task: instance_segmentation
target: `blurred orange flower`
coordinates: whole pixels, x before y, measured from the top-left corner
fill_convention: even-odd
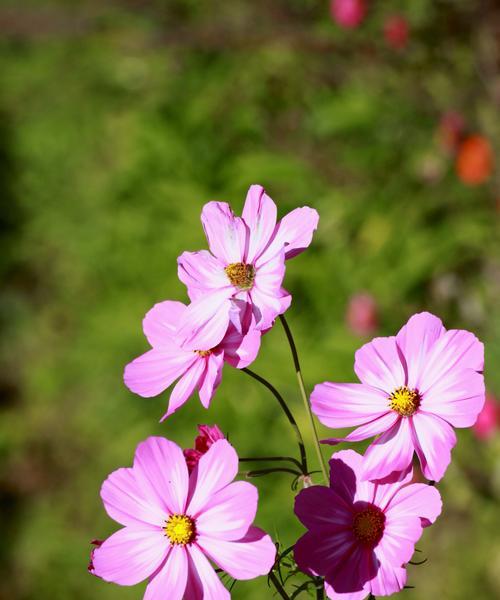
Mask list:
[[[486,181],[490,176],[492,172],[494,159],[493,152],[490,142],[483,136],[477,134],[467,137],[460,145],[456,161],[456,171],[459,178],[465,183],[469,185],[477,185]]]

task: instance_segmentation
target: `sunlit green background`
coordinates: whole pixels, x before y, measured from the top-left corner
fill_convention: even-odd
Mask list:
[[[141,599],[143,587],[119,588],[87,574],[90,539],[107,537],[116,527],[103,511],[98,488],[113,469],[130,464],[136,444],[151,433],[163,435],[190,447],[197,423],[219,423],[242,456],[296,452],[292,436],[272,396],[243,373],[228,369],[208,413],[195,397],[167,422],[159,425],[169,394],[147,401],[131,394],[122,383],[122,366],[147,348],[140,321],[152,304],[166,298],[188,300],[176,276],[176,256],[206,246],[198,215],[204,202],[214,199],[229,201],[238,212],[250,183],[263,183],[282,214],[306,203],[320,211],[320,226],[310,249],[287,266],[286,285],[295,298],[287,317],[296,335],[308,388],[325,379],[353,381],[353,351],[365,341],[348,330],[344,317],[350,296],[363,290],[374,295],[380,310],[379,334],[393,334],[412,313],[425,308],[439,314],[449,328],[470,328],[486,342],[486,383],[492,392],[500,393],[499,257],[497,200],[500,196],[498,175],[482,186],[466,187],[454,174],[453,159],[440,148],[435,132],[441,115],[451,108],[463,112],[468,128],[499,142],[499,42],[495,35],[495,2],[456,0],[373,1],[366,21],[359,29],[344,32],[330,21],[327,0],[199,0],[33,1],[3,0],[0,4],[0,256],[3,284],[0,306],[3,329],[0,422],[0,597],[19,600]],[[500,440],[482,444],[466,431],[460,433],[453,463],[439,487],[446,501],[443,516],[418,544],[429,563],[410,569],[408,599],[491,600],[500,594]],[[289,475],[257,480],[260,491],[258,523],[288,547],[303,531],[293,516]],[[271,379],[285,394],[305,432],[309,431],[280,325],[265,336],[255,370]],[[412,29],[409,44],[402,52],[388,48],[381,33],[385,17],[393,11],[404,11]],[[234,598],[254,600],[273,597],[264,579],[236,584]]]

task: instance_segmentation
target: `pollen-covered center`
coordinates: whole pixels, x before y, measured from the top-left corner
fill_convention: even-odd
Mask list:
[[[416,412],[420,405],[420,396],[417,390],[413,390],[403,385],[402,387],[396,388],[391,394],[389,398],[389,407],[401,415],[406,417],[411,416]]]
[[[201,357],[205,357],[209,356],[212,352],[211,350],[195,350],[194,352]]]
[[[381,540],[383,534],[385,523],[385,515],[377,506],[369,506],[355,515],[353,521],[352,529],[355,536],[359,542],[365,545],[374,546]]]
[[[188,516],[183,514],[173,514],[168,519],[164,528],[165,533],[171,543],[175,545],[185,545],[190,543],[196,538],[196,529],[194,520]]]
[[[243,290],[249,290],[253,285],[255,277],[255,269],[252,265],[243,263],[232,263],[225,267],[225,271],[231,284]]]

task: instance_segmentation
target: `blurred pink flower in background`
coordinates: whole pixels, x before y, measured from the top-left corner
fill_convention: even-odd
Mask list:
[[[456,151],[459,145],[461,137],[464,131],[465,125],[465,120],[462,114],[457,111],[450,110],[443,114],[440,120],[437,133],[439,142],[442,148],[447,152],[451,153]]]
[[[404,49],[408,43],[410,31],[408,21],[401,15],[392,15],[385,20],[384,27],[384,37],[389,46],[396,49]]]
[[[338,25],[345,28],[355,28],[362,22],[366,14],[366,4],[365,0],[332,0],[330,6],[331,15]]]
[[[492,438],[498,430],[500,422],[500,407],[495,397],[490,394],[486,394],[485,404],[482,411],[479,413],[478,418],[473,428],[476,437],[482,440],[486,440]]]
[[[123,526],[92,551],[93,573],[106,581],[129,586],[148,580],[144,599],[149,600],[181,600],[185,598],[213,598],[229,600],[230,594],[218,577],[210,561],[236,579],[248,579],[267,574],[275,561],[276,547],[269,536],[253,525],[258,503],[258,493],[256,487],[245,481],[232,482],[238,471],[238,456],[233,447],[225,440],[217,440],[201,458],[190,476],[182,450],[174,443],[162,437],[150,437],[138,445],[132,468],[121,468],[111,474],[101,487],[101,496],[108,515]]]
[[[357,335],[362,336],[372,335],[378,329],[378,313],[376,301],[373,296],[367,293],[357,293],[352,296],[349,301],[346,313],[346,322],[350,330]]]
[[[363,457],[351,449],[334,453],[330,462],[330,487],[315,485],[300,492],[295,501],[295,514],[309,531],[295,544],[295,561],[304,572],[325,576],[325,587],[328,597],[334,600],[363,600],[370,593],[377,597],[394,594],[404,588],[407,576],[404,566],[412,557],[416,543],[420,538],[425,527],[433,523],[440,514],[442,506],[440,494],[436,488],[425,484],[409,484],[412,476],[411,472],[403,479],[394,483],[377,484],[363,480]]]
[[[199,434],[195,439],[195,449],[186,449],[183,451],[190,474],[194,468],[198,463],[201,457],[205,454],[215,441],[226,438],[217,425],[209,426],[211,425],[198,425]]]

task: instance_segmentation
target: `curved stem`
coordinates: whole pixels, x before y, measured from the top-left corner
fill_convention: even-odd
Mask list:
[[[298,468],[302,470],[303,466],[298,460],[292,457],[274,456],[267,456],[263,457],[240,457],[238,461],[243,462],[290,462],[296,465]]]
[[[290,329],[284,316],[280,315],[279,317],[283,327],[289,343],[292,355],[300,391],[309,419],[313,435],[313,439],[316,451],[325,483],[325,485],[328,485],[329,478],[328,478],[326,465],[320,446],[315,423],[307,396],[301,371],[299,359],[295,343]]]
[[[301,458],[301,466],[304,475],[308,474],[307,457],[304,443],[302,435],[295,419],[284,399],[272,384],[256,373],[247,368],[240,369],[241,370],[265,386],[275,397],[278,401],[294,431],[296,436]]]
[[[281,472],[290,473],[298,477],[301,476],[301,472],[285,467],[276,467],[270,468],[257,470],[253,470],[246,472],[246,477],[255,477],[269,474],[277,472]]]
[[[269,576],[268,574],[269,579],[273,584],[280,595],[284,600],[290,600],[290,598],[282,585],[276,576],[273,571],[270,571]]]

